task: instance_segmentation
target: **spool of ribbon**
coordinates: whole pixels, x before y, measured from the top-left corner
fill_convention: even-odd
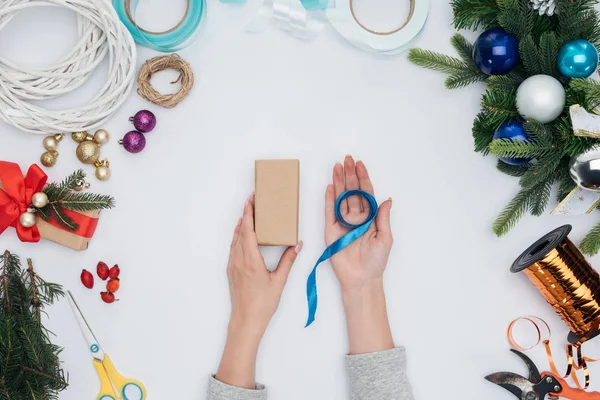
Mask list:
[[[325,17],[323,11],[327,8],[328,0],[264,0],[255,16],[246,28],[246,31],[252,33],[261,33],[265,31],[271,22],[281,29],[286,31],[298,38],[305,40],[313,40],[323,28],[325,21]]]
[[[113,0],[113,5],[120,19],[129,31],[137,43],[161,52],[174,52],[182,49],[190,45],[197,35],[201,23],[206,13],[206,5],[205,0],[187,0],[187,6],[185,14],[182,19],[175,27],[163,32],[152,32],[140,27],[136,19],[136,13],[140,0]]]
[[[309,326],[314,322],[318,303],[318,298],[316,282],[316,275],[319,264],[328,259],[348,246],[361,236],[366,233],[376,217],[378,210],[378,205],[376,200],[370,193],[360,190],[352,190],[342,193],[335,203],[335,215],[338,222],[351,231],[346,234],[327,247],[316,263],[308,278],[307,283],[308,319],[305,327]],[[341,202],[351,196],[360,196],[366,199],[369,205],[369,213],[367,219],[363,222],[356,225],[348,223],[343,217],[341,213]]]
[[[19,239],[23,242],[39,242],[41,237],[37,226],[25,227],[19,223],[19,218],[30,206],[33,195],[38,192],[42,192],[47,180],[47,176],[37,164],[32,164],[24,178],[19,166],[15,163],[0,161],[0,235],[9,227],[16,228]],[[98,222],[98,218],[92,218],[71,210],[63,209],[64,213],[77,225],[77,229],[70,231],[53,219],[46,221],[50,225],[86,238],[90,238],[94,235]]]

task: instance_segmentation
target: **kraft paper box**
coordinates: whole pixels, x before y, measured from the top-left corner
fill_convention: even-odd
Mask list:
[[[39,231],[41,238],[54,242],[77,251],[82,251],[87,249],[91,240],[91,238],[80,236],[72,232],[53,226],[39,217],[36,220],[36,225]],[[93,210],[95,211],[83,212],[77,212],[91,218],[99,218],[100,212],[102,210]],[[4,189],[2,184],[0,181],[0,189]]]
[[[255,229],[259,245],[276,246],[294,246],[298,243],[299,193],[299,160],[256,160],[255,165]]]

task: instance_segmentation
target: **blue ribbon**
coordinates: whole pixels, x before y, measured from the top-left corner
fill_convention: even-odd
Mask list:
[[[129,31],[137,43],[161,52],[175,52],[188,46],[193,40],[203,18],[206,12],[206,7],[205,0],[188,0],[188,6],[186,14],[181,22],[174,28],[166,32],[158,33],[145,31],[138,26],[135,21],[136,9],[141,0],[113,0],[113,5],[120,19]],[[130,6],[129,14],[127,9]]]
[[[331,257],[348,246],[362,235],[365,234],[373,222],[378,212],[378,205],[376,200],[373,195],[361,190],[351,190],[343,193],[337,200],[335,206],[335,216],[338,222],[345,227],[352,230],[334,242],[325,250],[318,260],[308,278],[307,283],[308,319],[305,327],[310,326],[314,321],[317,308],[318,299],[316,281],[316,274],[318,265]],[[354,225],[347,222],[343,217],[340,210],[341,202],[347,198],[356,195],[361,196],[367,200],[369,204],[369,214],[366,220],[360,224]]]

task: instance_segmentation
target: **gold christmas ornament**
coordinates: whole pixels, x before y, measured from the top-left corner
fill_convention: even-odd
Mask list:
[[[110,137],[109,132],[103,129],[100,129],[95,132],[94,136],[94,140],[97,144],[102,145],[108,142]]]
[[[39,209],[45,207],[48,203],[49,200],[47,195],[43,192],[37,192],[32,196],[32,200],[31,201],[33,206]]]
[[[47,151],[41,155],[40,160],[43,166],[47,167],[51,167],[55,165],[57,161],[59,154],[57,151]]]
[[[111,173],[109,162],[107,159],[103,159],[105,160],[95,162],[94,165],[96,168],[95,175],[98,180],[105,181],[109,179],[110,179]]]
[[[84,180],[79,181],[81,182],[77,182],[77,186],[73,189],[76,191],[81,191],[84,189],[90,189],[88,188],[92,185]]]
[[[76,142],[80,143],[87,140],[89,135],[88,132],[84,131],[79,131],[81,132],[76,132],[72,133],[72,139]]]
[[[99,159],[100,155],[100,146],[94,142],[88,141],[82,141],[78,146],[76,150],[77,157],[82,163],[87,164],[94,164]]]
[[[21,214],[19,221],[22,226],[26,228],[30,228],[34,226],[36,222],[36,217],[34,213],[28,211]]]
[[[57,135],[48,136],[43,140],[43,144],[44,148],[48,151],[56,151],[58,147],[58,145],[63,138],[63,134],[55,134]]]

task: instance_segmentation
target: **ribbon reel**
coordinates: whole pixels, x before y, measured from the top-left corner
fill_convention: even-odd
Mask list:
[[[206,5],[205,0],[187,0],[187,6],[185,14],[181,21],[175,27],[163,32],[154,32],[141,28],[136,21],[136,11],[139,4],[140,0],[113,0],[113,5],[121,21],[129,31],[137,43],[161,52],[174,52],[182,49],[190,45],[197,35],[200,26],[206,13]]]

